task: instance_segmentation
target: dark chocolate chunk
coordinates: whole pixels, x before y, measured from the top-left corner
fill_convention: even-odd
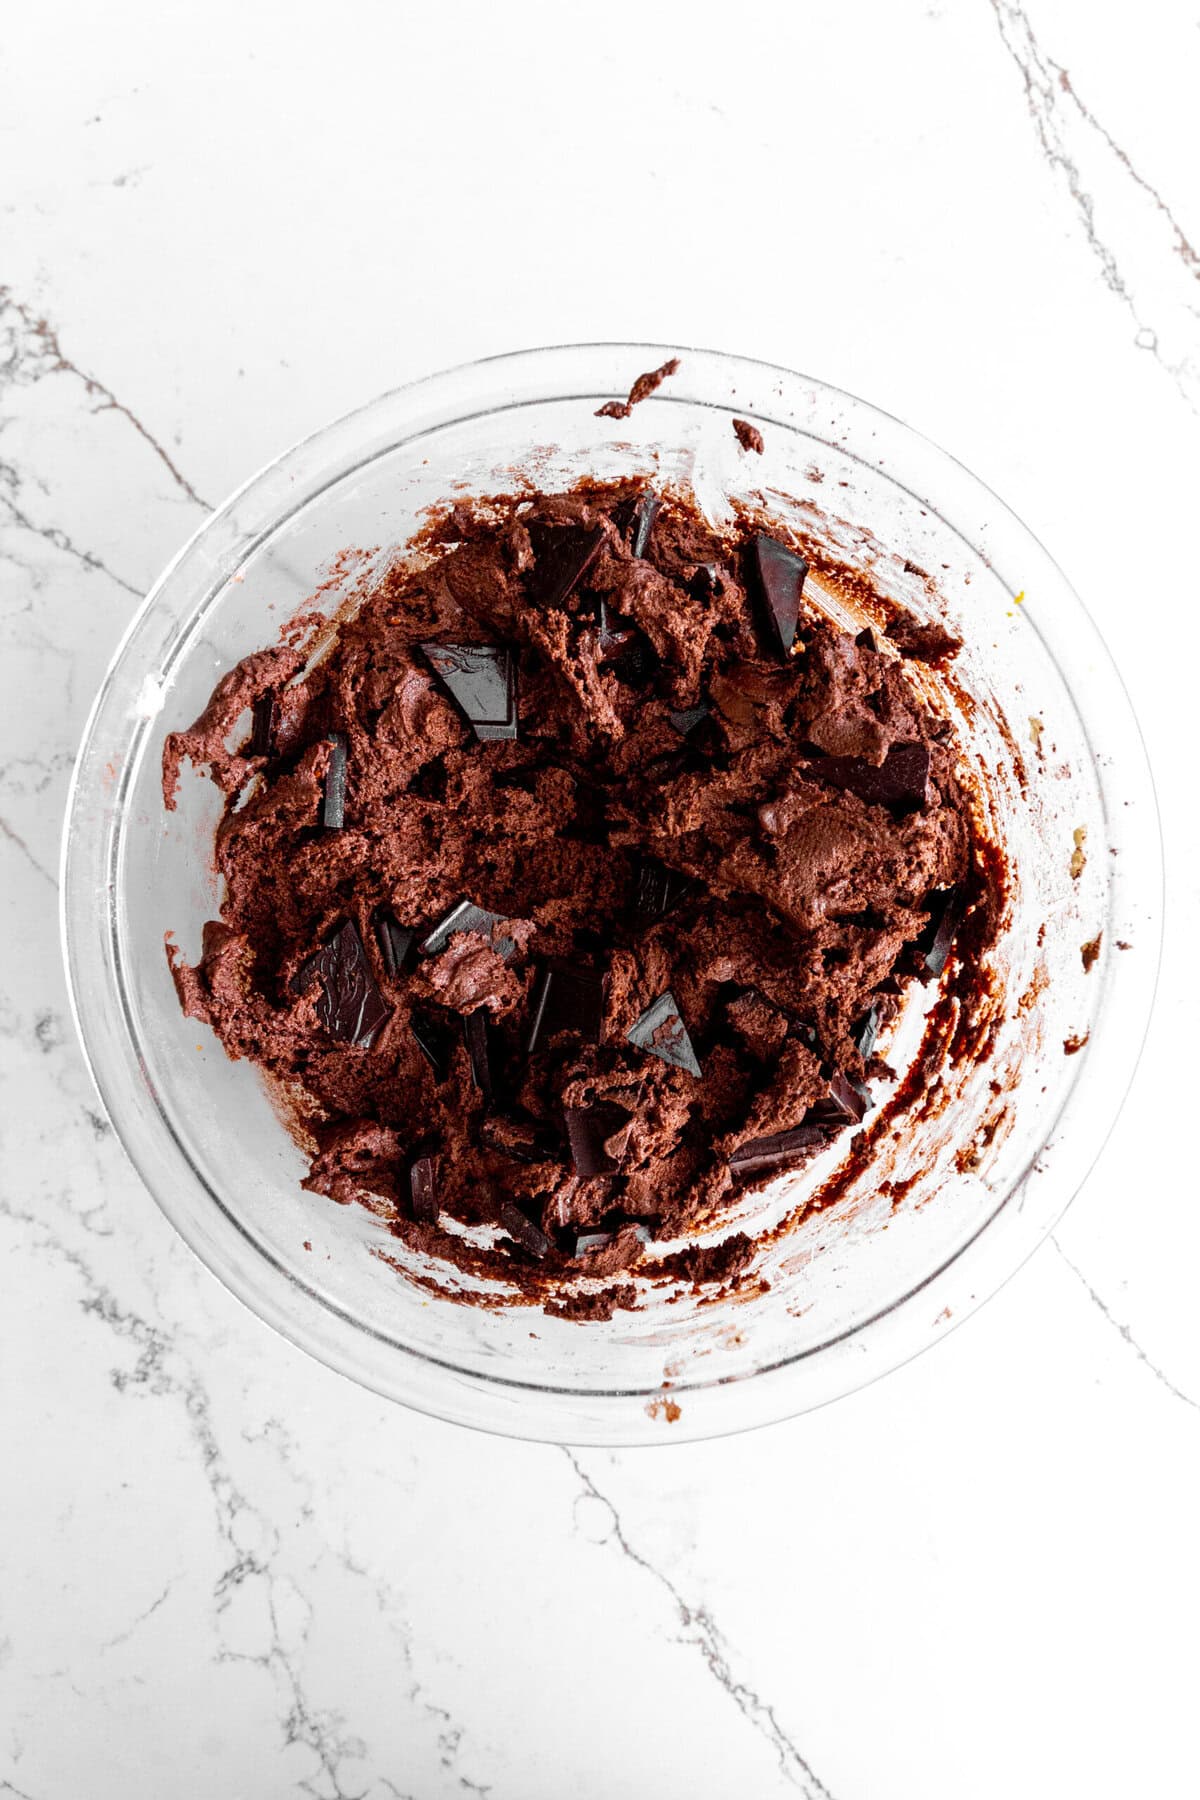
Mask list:
[[[720,590],[721,583],[718,568],[714,562],[697,565],[694,573],[688,582],[688,588],[695,598],[706,601],[716,595]]]
[[[869,1091],[840,1072],[835,1072],[830,1081],[828,1095],[815,1103],[805,1115],[804,1124],[838,1129],[860,1122],[871,1104]]]
[[[315,974],[321,978],[321,991],[316,1002],[317,1016],[330,1035],[343,1041],[368,1048],[391,1015],[391,1009],[384,1001],[375,982],[359,932],[353,921],[347,920],[336,931],[327,943],[304,964],[301,975],[306,982]]]
[[[577,1258],[583,1258],[608,1248],[616,1241],[616,1232],[603,1230],[586,1230],[577,1232],[570,1254]]]
[[[874,1103],[870,1089],[865,1084],[846,1076],[846,1082],[849,1089],[855,1097],[854,1108],[857,1112],[859,1121],[870,1111]]]
[[[516,950],[516,942],[502,934],[495,935],[497,927],[504,923],[503,917],[479,907],[467,900],[462,900],[447,912],[419,945],[422,955],[438,954],[445,949],[453,935],[458,932],[471,932],[486,939],[503,959],[508,960]]]
[[[600,601],[598,643],[600,664],[611,665],[621,678],[635,685],[640,685],[650,678],[656,664],[655,654],[648,640],[640,629],[611,609],[606,599]]]
[[[672,726],[684,740],[695,747],[701,747],[712,739],[714,732],[712,713],[708,706],[703,704],[686,710],[669,712],[668,716]]]
[[[524,1113],[507,1112],[488,1114],[481,1123],[479,1130],[480,1139],[486,1146],[523,1163],[531,1164],[552,1160],[562,1161],[560,1140],[548,1125]]]
[[[602,599],[600,605],[600,618],[598,636],[598,646],[601,654],[600,661],[613,662],[628,654],[634,646],[639,636],[638,629],[610,608],[606,599]]]
[[[516,658],[508,647],[486,644],[453,644],[425,643],[421,648],[435,674],[481,741],[516,738],[518,731],[516,695]]]
[[[655,519],[661,505],[659,497],[652,492],[647,492],[640,500],[634,514],[633,528],[630,539],[630,547],[633,557],[640,559],[645,558]]]
[[[875,766],[858,757],[815,757],[806,765],[803,772],[840,789],[852,792],[869,803],[906,807],[922,807],[929,802],[930,751],[926,744],[910,743],[893,746],[882,765]]]
[[[257,698],[252,707],[252,728],[245,754],[251,757],[268,757],[273,754],[278,710],[276,697],[273,691],[268,691]]]
[[[539,1260],[545,1257],[550,1248],[549,1240],[540,1228],[517,1205],[506,1199],[500,1199],[497,1204],[498,1222],[514,1241],[532,1256]]]
[[[376,938],[387,975],[395,981],[406,973],[412,964],[418,935],[416,930],[401,926],[390,909],[382,908],[376,913],[375,924]]]
[[[851,1038],[858,1053],[865,1061],[872,1055],[878,1034],[879,1024],[878,1008],[872,1006],[852,1028]]]
[[[641,1015],[627,1034],[628,1041],[671,1065],[699,1077],[702,1072],[688,1033],[673,995],[669,990],[659,996]]]
[[[945,967],[953,941],[965,917],[966,907],[965,897],[959,888],[951,888],[937,891],[929,896],[926,905],[930,921],[915,943],[923,968],[928,974],[937,977],[941,975]]]
[[[695,889],[696,884],[687,877],[649,857],[642,857],[637,867],[633,906],[634,917],[640,922],[651,923],[664,917]]]
[[[763,534],[757,534],[751,539],[748,551],[749,586],[758,606],[760,627],[773,650],[784,659],[789,656],[795,639],[802,591],[808,568],[806,560],[791,548]]]
[[[803,1154],[828,1143],[831,1139],[828,1130],[816,1124],[802,1124],[790,1130],[749,1140],[737,1147],[729,1159],[729,1168],[735,1179],[744,1179],[783,1167]]]
[[[627,1110],[613,1103],[600,1101],[590,1106],[564,1109],[569,1144],[576,1172],[585,1179],[609,1175],[616,1172],[628,1143],[631,1121]]]
[[[317,971],[320,955],[319,950],[305,958],[293,972],[287,983],[287,990],[295,995],[301,995],[307,991]]]
[[[414,1158],[409,1167],[409,1180],[412,1214],[414,1219],[423,1223],[436,1223],[439,1212],[437,1193],[438,1179],[438,1165],[436,1155],[425,1154]]]
[[[347,740],[341,732],[331,732],[328,739],[330,751],[325,773],[321,823],[327,829],[340,829],[344,828],[347,778]]]
[[[446,1079],[451,1067],[451,1046],[448,1028],[430,1013],[415,1008],[410,1012],[409,1029],[418,1048],[433,1072],[435,1080],[440,1084]]]
[[[868,649],[879,654],[880,647],[875,630],[872,626],[867,626],[856,635],[854,642],[857,647]]]
[[[489,1106],[494,1100],[497,1086],[497,1063],[494,1036],[486,1007],[480,1007],[463,1017],[462,1026],[474,1085]]]
[[[623,1162],[629,1146],[633,1130],[633,1119],[627,1116],[603,1141],[604,1153],[616,1164]]]
[[[529,529],[535,552],[535,564],[528,583],[529,598],[537,606],[545,608],[562,608],[597,560],[604,541],[604,531],[600,526],[587,530],[575,527],[534,525]]]
[[[603,974],[590,969],[573,967],[563,962],[552,962],[544,967],[533,995],[532,1021],[527,1046],[529,1055],[545,1046],[557,1032],[573,1032],[592,1043],[599,1042],[603,1013]]]
[[[629,547],[633,557],[640,559],[645,557],[656,516],[661,506],[661,499],[650,489],[646,489],[619,504],[613,511],[612,518],[621,531],[629,536]]]

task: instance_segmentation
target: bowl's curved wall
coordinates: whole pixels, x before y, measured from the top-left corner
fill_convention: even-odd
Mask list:
[[[383,398],[292,450],[227,503],[168,569],[125,638],[94,709],[77,767],[65,847],[64,932],[77,1021],[101,1094],[136,1165],[189,1244],[251,1307],[314,1354],[390,1396],[455,1419],[523,1435],[594,1441],[653,1441],[741,1428],[825,1401],[916,1353],[998,1286],[1053,1224],[1098,1150],[1130,1078],[1149,1014],[1159,926],[1159,842],[1149,775],[1127,699],[1087,616],[1052,561],[997,500],[941,451],[862,403],[794,374],[686,349],[677,377],[618,426],[594,418],[594,407],[667,352],[637,345],[543,349],[450,372]],[[514,468],[544,486],[640,470],[689,485],[717,518],[734,502],[765,505],[869,573],[880,591],[921,609],[937,602],[965,639],[958,706],[1011,871],[1010,903],[995,954],[997,1005],[938,1088],[879,1125],[875,1155],[831,1209],[763,1244],[764,1294],[709,1304],[652,1296],[646,1311],[580,1327],[522,1309],[489,1310],[453,1303],[400,1276],[371,1249],[407,1254],[370,1218],[300,1190],[304,1164],[252,1067],[228,1062],[212,1033],[181,1016],[162,948],[167,931],[193,956],[203,921],[216,913],[210,846],[220,798],[202,776],[185,776],[177,812],[163,812],[160,777],[162,738],[200,712],[218,676],[309,603],[331,615],[439,500],[511,487]],[[781,1181],[752,1204],[759,1227],[789,1218],[829,1164]],[[760,425],[766,454],[747,458],[729,429],[733,415]],[[890,1054],[900,1064],[917,1053],[923,1021],[912,1013]],[[1088,972],[1080,948],[1100,936],[1099,955]]]

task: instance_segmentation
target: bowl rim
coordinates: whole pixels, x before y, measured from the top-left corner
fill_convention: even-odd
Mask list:
[[[1162,840],[1152,773],[1138,724],[1121,677],[1087,610],[1043,545],[998,496],[953,456],[893,415],[830,384],[766,361],[686,346],[611,341],[541,346],[478,358],[392,388],[301,438],[250,476],[191,534],[152,586],[122,633],[87,718],[68,793],[61,852],[60,925],[71,1010],[89,1073],[120,1141],[158,1205],[195,1254],[249,1309],[308,1354],[385,1396],[437,1416],[507,1435],[595,1444],[678,1442],[746,1430],[830,1402],[912,1359],[999,1291],[1053,1228],[1104,1148],[1138,1064],[1151,1016],[1161,954]],[[243,1244],[252,1244],[259,1257],[249,1270],[223,1231],[220,1244],[176,1197],[162,1143],[146,1143],[136,1128],[148,1115],[137,1082],[138,1046],[120,995],[120,950],[112,933],[101,946],[105,995],[95,994],[88,979],[98,889],[115,900],[122,812],[96,778],[110,762],[108,735],[128,717],[109,718],[142,635],[182,570],[209,551],[246,503],[268,494],[278,479],[317,450],[325,451],[328,480],[296,482],[286,511],[269,511],[252,540],[237,538],[237,562],[328,486],[421,432],[401,432],[347,466],[332,460],[338,444],[389,417],[496,374],[573,365],[588,371],[583,391],[552,389],[535,398],[568,401],[622,396],[628,371],[675,355],[737,389],[739,373],[764,380],[781,396],[796,385],[905,446],[987,504],[990,523],[1019,538],[1070,601],[1070,646],[1086,645],[1102,678],[1082,696],[1029,607],[1021,615],[1038,632],[1080,718],[1112,842],[1124,820],[1111,803],[1115,780],[1096,751],[1097,690],[1116,706],[1125,755],[1122,771],[1140,805],[1141,835],[1153,841],[1152,868],[1139,858],[1141,956],[1107,960],[1095,1019],[1100,1024],[1119,984],[1126,1030],[1098,1032],[1081,1057],[1045,1143],[1103,1086],[1109,1094],[1106,1114],[1055,1181],[1029,1182],[1044,1144],[963,1245],[895,1300],[831,1338],[732,1380],[681,1382],[674,1393],[692,1402],[679,1422],[647,1416],[647,1401],[663,1399],[662,1387],[614,1390],[561,1387],[463,1369],[373,1330],[286,1270],[240,1223],[195,1167],[159,1108],[169,1143]],[[1000,571],[930,493],[913,489],[881,458],[824,440],[903,489]],[[124,1016],[128,1066],[116,1070],[106,1054],[97,1006],[103,997]],[[685,397],[688,406],[706,406],[771,426],[787,423],[743,391],[733,400]],[[227,580],[216,555],[205,599],[176,619],[172,645],[177,652]],[[901,1328],[923,1296],[945,1300],[946,1317],[918,1342]],[[1005,1211],[1022,1215],[999,1257],[980,1253],[995,1244],[988,1235]],[[787,1382],[788,1374],[833,1354],[826,1381]],[[398,1380],[371,1355],[372,1344],[403,1355]],[[1124,867],[1108,872],[1105,932],[1108,937],[1117,879],[1130,880]],[[265,1265],[284,1286],[279,1292],[250,1277]],[[339,1328],[322,1331],[302,1309],[311,1305]],[[461,423],[471,415],[455,410],[434,424]],[[510,397],[476,411],[493,412],[514,405]],[[642,404],[672,403],[669,389]],[[160,676],[173,665],[169,654],[152,671]],[[133,667],[134,686],[152,672]]]

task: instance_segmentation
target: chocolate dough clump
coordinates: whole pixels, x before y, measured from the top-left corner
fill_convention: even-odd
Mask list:
[[[817,1153],[870,1110],[875,1037],[896,1015],[906,983],[938,977],[974,896],[970,814],[948,724],[924,702],[904,662],[910,646],[839,629],[803,592],[809,563],[782,528],[714,531],[688,501],[623,484],[457,506],[423,537],[424,558],[396,564],[310,669],[294,647],[257,652],[224,678],[197,724],[167,740],[163,791],[172,806],[181,761],[206,766],[228,797],[214,852],[226,895],[194,968],[171,956],[183,1008],[304,1102],[316,1148],[306,1186],[337,1201],[367,1203],[412,1244],[541,1293],[578,1275],[620,1278],[654,1243],[718,1221],[734,1198]],[[741,1236],[718,1273],[749,1257]],[[495,1234],[446,1231],[447,1219]],[[604,1313],[593,1289],[581,1312]]]

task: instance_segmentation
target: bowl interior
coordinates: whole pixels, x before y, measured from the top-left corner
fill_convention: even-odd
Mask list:
[[[1117,943],[1156,929],[1156,829],[1140,746],[1118,682],[1075,597],[1043,551],[979,484],[910,432],[844,396],[779,372],[686,351],[679,376],[617,427],[593,410],[649,362],[632,348],[535,354],[443,377],[382,401],[299,447],[233,499],[167,573],[118,656],[81,757],[68,852],[67,941],[81,1027],[109,1110],[161,1202],[195,1248],[254,1308],[317,1354],[387,1393],[452,1417],[532,1435],[638,1441],[745,1425],[825,1399],[913,1353],[1003,1279],[1054,1220],[1108,1127],[1139,1045],[1150,994],[1129,980]],[[412,1273],[465,1283],[411,1257],[372,1217],[301,1190],[306,1164],[255,1069],[228,1061],[211,1031],[181,1016],[163,948],[167,933],[194,959],[204,921],[218,912],[210,848],[221,799],[201,772],[185,773],[176,812],[163,811],[160,768],[164,735],[196,717],[221,674],[306,608],[332,615],[412,535],[427,508],[452,496],[512,490],[515,474],[546,487],[634,471],[689,488],[718,520],[737,502],[766,506],[860,568],[892,599],[948,617],[965,641],[954,706],[1010,869],[1007,910],[992,958],[995,998],[957,1072],[897,1115],[869,1163],[826,1211],[764,1238],[760,1291],[716,1300],[656,1292],[642,1311],[580,1326],[529,1309],[458,1304]],[[845,1156],[844,1144],[743,1207],[758,1229],[786,1223]],[[901,1072],[917,1052],[925,1021],[912,1005],[888,1055]],[[733,415],[755,420],[767,441],[763,457],[743,453],[730,430]],[[1081,948],[1099,938],[1099,953],[1088,969]]]

